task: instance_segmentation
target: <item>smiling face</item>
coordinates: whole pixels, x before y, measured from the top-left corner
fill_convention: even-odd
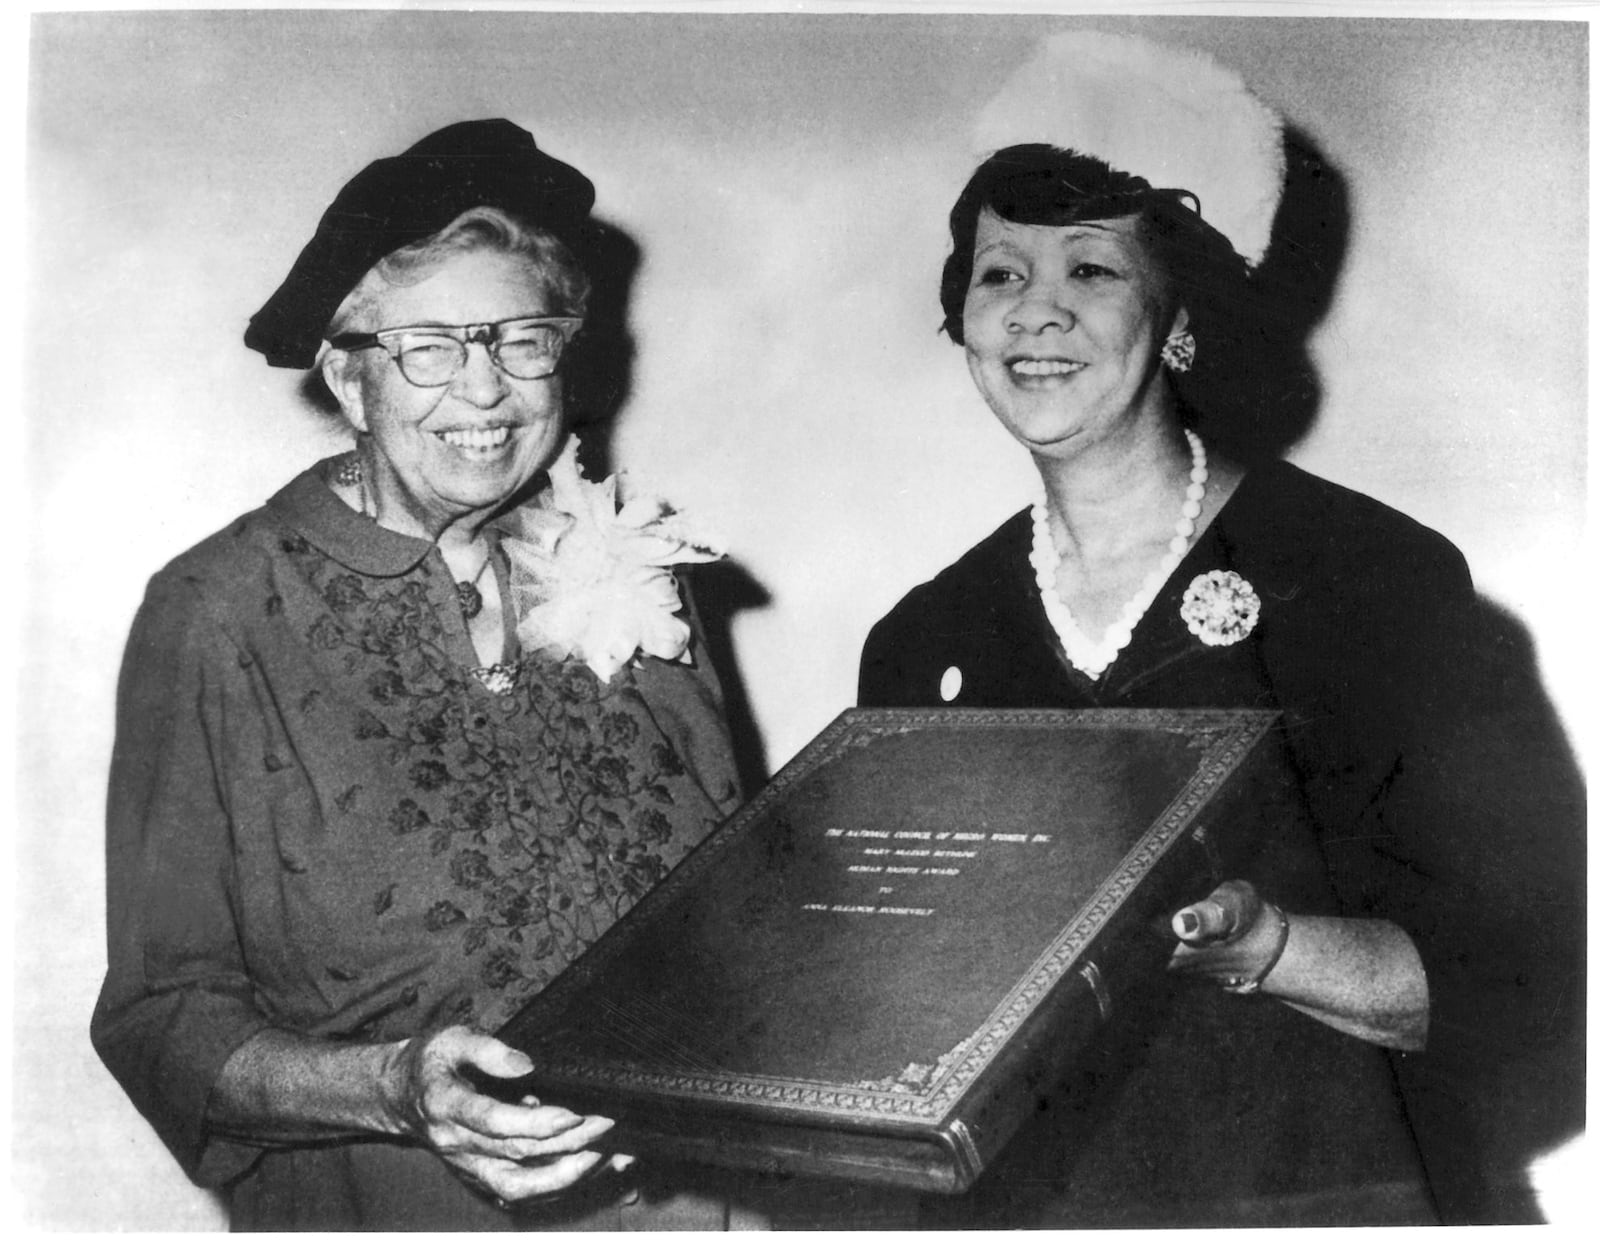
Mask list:
[[[565,433],[560,373],[538,380],[515,380],[493,365],[484,346],[473,344],[462,370],[445,387],[423,388],[409,383],[384,349],[328,352],[322,370],[349,423],[365,436],[369,482],[382,524],[398,531],[434,539],[453,522],[484,519],[557,455]],[[385,286],[343,330],[369,332],[391,327],[427,324],[461,326],[551,313],[546,283],[538,266],[527,257],[480,248],[451,255],[417,283]]]
[[[977,222],[972,272],[962,312],[968,367],[980,392],[1007,430],[1037,456],[1068,456],[1089,444],[1145,427],[1165,426],[1170,419],[1169,396],[1160,375],[1159,353],[1166,335],[1186,325],[1186,313],[1173,309],[1169,284],[1152,257],[1135,215],[1060,226],[1013,223],[985,208]]]

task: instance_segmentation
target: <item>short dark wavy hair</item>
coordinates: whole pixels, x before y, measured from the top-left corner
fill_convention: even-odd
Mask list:
[[[1028,144],[1004,148],[987,159],[974,173],[949,214],[952,250],[944,265],[940,291],[944,330],[955,344],[964,344],[963,309],[971,279],[978,220],[985,208],[1014,223],[1060,225],[1138,215],[1156,262],[1171,281],[1177,302],[1188,310],[1191,328],[1205,357],[1207,344],[1219,345],[1241,328],[1246,292],[1246,265],[1225,237],[1202,218],[1203,207],[1187,189],[1152,187],[1144,178],[1114,170],[1099,159],[1045,144]]]

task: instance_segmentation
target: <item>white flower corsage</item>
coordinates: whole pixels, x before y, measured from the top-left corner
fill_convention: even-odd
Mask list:
[[[1233,571],[1214,570],[1195,577],[1185,592],[1179,613],[1189,631],[1208,646],[1231,645],[1245,638],[1254,628],[1260,612],[1260,599],[1249,582]]]
[[[689,626],[677,615],[683,607],[672,571],[674,565],[715,561],[724,554],[688,532],[668,504],[652,496],[633,497],[618,505],[616,475],[597,483],[583,478],[576,460],[578,441],[574,435],[549,469],[550,488],[537,500],[514,511],[500,522],[509,561],[512,597],[520,617],[516,631],[524,647],[582,659],[603,682],[639,653],[689,663]]]

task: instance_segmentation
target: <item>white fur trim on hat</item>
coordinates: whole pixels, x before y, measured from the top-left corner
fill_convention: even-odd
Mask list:
[[[1199,199],[1201,216],[1226,237],[1251,267],[1264,257],[1283,184],[1282,122],[1274,111],[1250,92],[1239,75],[1204,53],[1157,44],[1141,38],[1095,32],[1053,35],[1012,77],[981,113],[974,136],[984,157],[1008,145],[1046,143],[1098,158],[1116,170],[1141,176],[1155,188],[1186,189]]]

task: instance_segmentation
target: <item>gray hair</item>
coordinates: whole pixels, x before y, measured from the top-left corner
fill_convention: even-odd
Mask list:
[[[587,310],[591,281],[568,245],[555,235],[499,209],[485,206],[469,209],[434,234],[392,252],[379,260],[344,298],[325,329],[325,337],[347,331],[378,302],[386,288],[420,283],[452,256],[484,249],[526,258],[539,275],[550,303],[549,314],[582,317]]]

